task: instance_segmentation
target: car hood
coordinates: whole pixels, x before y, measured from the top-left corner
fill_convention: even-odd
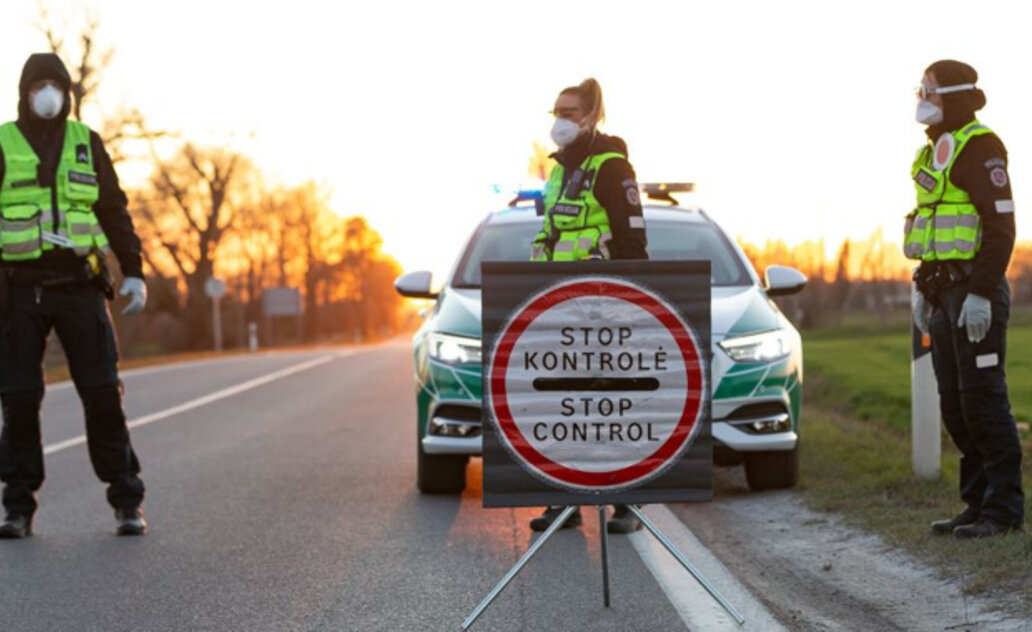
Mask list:
[[[712,289],[712,338],[717,341],[727,337],[772,330],[780,327],[778,313],[762,291],[756,286],[741,287],[718,287]],[[443,293],[438,303],[437,322],[435,329],[449,333],[476,338],[481,336],[481,289],[458,289],[449,287]]]

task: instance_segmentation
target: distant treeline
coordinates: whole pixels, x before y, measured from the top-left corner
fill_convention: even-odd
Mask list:
[[[809,241],[790,247],[782,240],[770,240],[761,246],[740,241],[740,246],[761,276],[766,266],[776,264],[796,267],[810,278],[807,288],[798,295],[776,299],[789,318],[804,328],[837,324],[845,312],[868,312],[881,317],[888,309],[909,309],[911,272],[917,263],[903,257],[899,244],[885,241],[879,229],[863,240],[845,240],[839,247],[833,261],[826,260],[824,241]],[[1032,243],[1018,243],[1015,248],[1008,273],[1012,291],[1012,302],[1016,304],[1032,303]]]
[[[126,320],[114,309],[125,356],[209,348],[213,339],[211,303],[204,291],[205,282],[213,276],[226,281],[228,292],[220,303],[225,347],[247,345],[249,322],[259,323],[263,342],[273,338],[282,344],[329,339],[361,340],[390,335],[411,324],[400,312],[401,301],[391,286],[401,267],[381,250],[381,238],[362,216],[345,217],[330,206],[328,191],[311,182],[291,187],[273,186],[244,154],[222,146],[203,146],[175,131],[154,129],[139,110],[127,105],[115,109],[98,107],[97,94],[116,50],[102,45],[97,16],[84,9],[84,16],[66,15],[55,22],[45,2],[41,2],[38,28],[49,49],[62,57],[72,74],[73,117],[89,124],[100,133],[114,162],[150,172],[145,184],[128,191],[130,212],[141,237],[150,301],[144,314]],[[264,289],[287,286],[300,289],[304,310],[300,321],[269,323],[263,320],[259,302]]]

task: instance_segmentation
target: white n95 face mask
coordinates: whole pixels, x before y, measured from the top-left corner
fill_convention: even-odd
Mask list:
[[[918,104],[915,117],[917,122],[926,125],[933,125],[939,123],[943,120],[943,112],[939,107],[927,100],[920,100]]]
[[[568,119],[562,118],[557,118],[551,130],[551,139],[561,148],[566,147],[575,140],[580,135],[581,131],[580,126],[576,123]]]
[[[37,116],[44,119],[52,119],[59,114],[64,104],[64,95],[59,89],[51,85],[47,85],[34,94],[31,103],[32,109]]]

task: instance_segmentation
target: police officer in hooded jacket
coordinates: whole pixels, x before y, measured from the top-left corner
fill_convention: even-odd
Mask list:
[[[0,527],[0,538],[19,538],[31,535],[38,491],[45,477],[40,425],[40,408],[44,393],[42,363],[47,336],[54,329],[66,354],[70,372],[84,409],[89,457],[97,476],[108,485],[107,499],[115,510],[118,534],[137,535],[147,530],[141,508],[144,492],[139,463],[130,443],[117,370],[117,344],[106,302],[113,294],[105,263],[106,253],[113,249],[125,278],[120,294],[129,298],[124,314],[141,312],[146,302],[140,243],[127,210],[127,200],[100,137],[83,124],[69,119],[71,78],[60,58],[50,53],[30,55],[20,78],[18,120],[0,126],[0,369],[0,396],[4,422],[0,435],[0,480],[4,484],[2,500],[6,516]]]
[[[536,261],[574,261],[598,259],[648,260],[645,225],[635,173],[627,158],[627,147],[622,139],[600,133],[596,126],[605,118],[601,89],[596,80],[589,78],[578,85],[566,88],[560,92],[553,109],[555,120],[550,136],[560,149],[551,156],[557,161],[545,189],[543,228],[532,243],[532,259]],[[626,534],[641,529],[641,522],[623,505],[617,505],[607,528],[608,533]],[[553,505],[531,521],[530,526],[534,531],[545,531],[564,509]],[[583,522],[579,507],[560,528],[578,526]]]
[[[921,261],[914,277],[916,288],[913,320],[930,339],[943,423],[960,452],[960,495],[967,508],[953,518],[932,523],[933,533],[967,539],[1023,531],[1024,507],[1021,473],[1022,450],[1010,404],[1004,370],[1011,293],[1005,275],[1015,240],[1014,203],[1011,192],[1007,152],[999,138],[974,116],[986,103],[985,95],[977,86],[978,75],[971,66],[951,59],[933,63],[925,72],[919,94],[917,121],[927,126],[928,144],[919,151],[911,171],[917,195],[917,207],[907,218],[904,250],[907,257]]]

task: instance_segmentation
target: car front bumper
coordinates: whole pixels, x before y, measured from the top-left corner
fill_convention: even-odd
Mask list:
[[[736,452],[774,451],[785,451],[795,449],[799,436],[793,431],[774,433],[762,435],[754,435],[741,431],[732,423],[716,421],[712,425],[712,433],[714,440]],[[451,437],[428,435],[421,440],[425,454],[442,455],[467,455],[478,456],[482,454],[482,436],[468,437]]]
[[[798,443],[798,417],[800,412],[801,382],[789,359],[766,365],[740,368],[722,381],[712,401],[712,435],[716,446],[739,452],[786,451],[794,449]],[[421,411],[421,446],[427,455],[482,455],[481,408],[481,377],[478,370],[465,367],[457,368],[430,361],[426,367],[432,372],[423,379],[417,374],[420,396],[418,404]],[[756,427],[765,428],[774,431],[758,431]]]
[[[751,419],[736,419],[732,422],[724,420],[715,420],[712,424],[712,436],[716,443],[736,452],[779,451],[786,451],[794,449],[798,442],[798,434],[792,430],[759,434],[755,434],[744,430],[745,426],[754,422],[768,420],[770,416]],[[473,436],[447,436],[429,433],[421,441],[425,454],[442,455],[471,455],[476,456],[482,454],[482,434],[478,432]],[[431,423],[433,433],[433,426],[442,419],[436,417]]]

